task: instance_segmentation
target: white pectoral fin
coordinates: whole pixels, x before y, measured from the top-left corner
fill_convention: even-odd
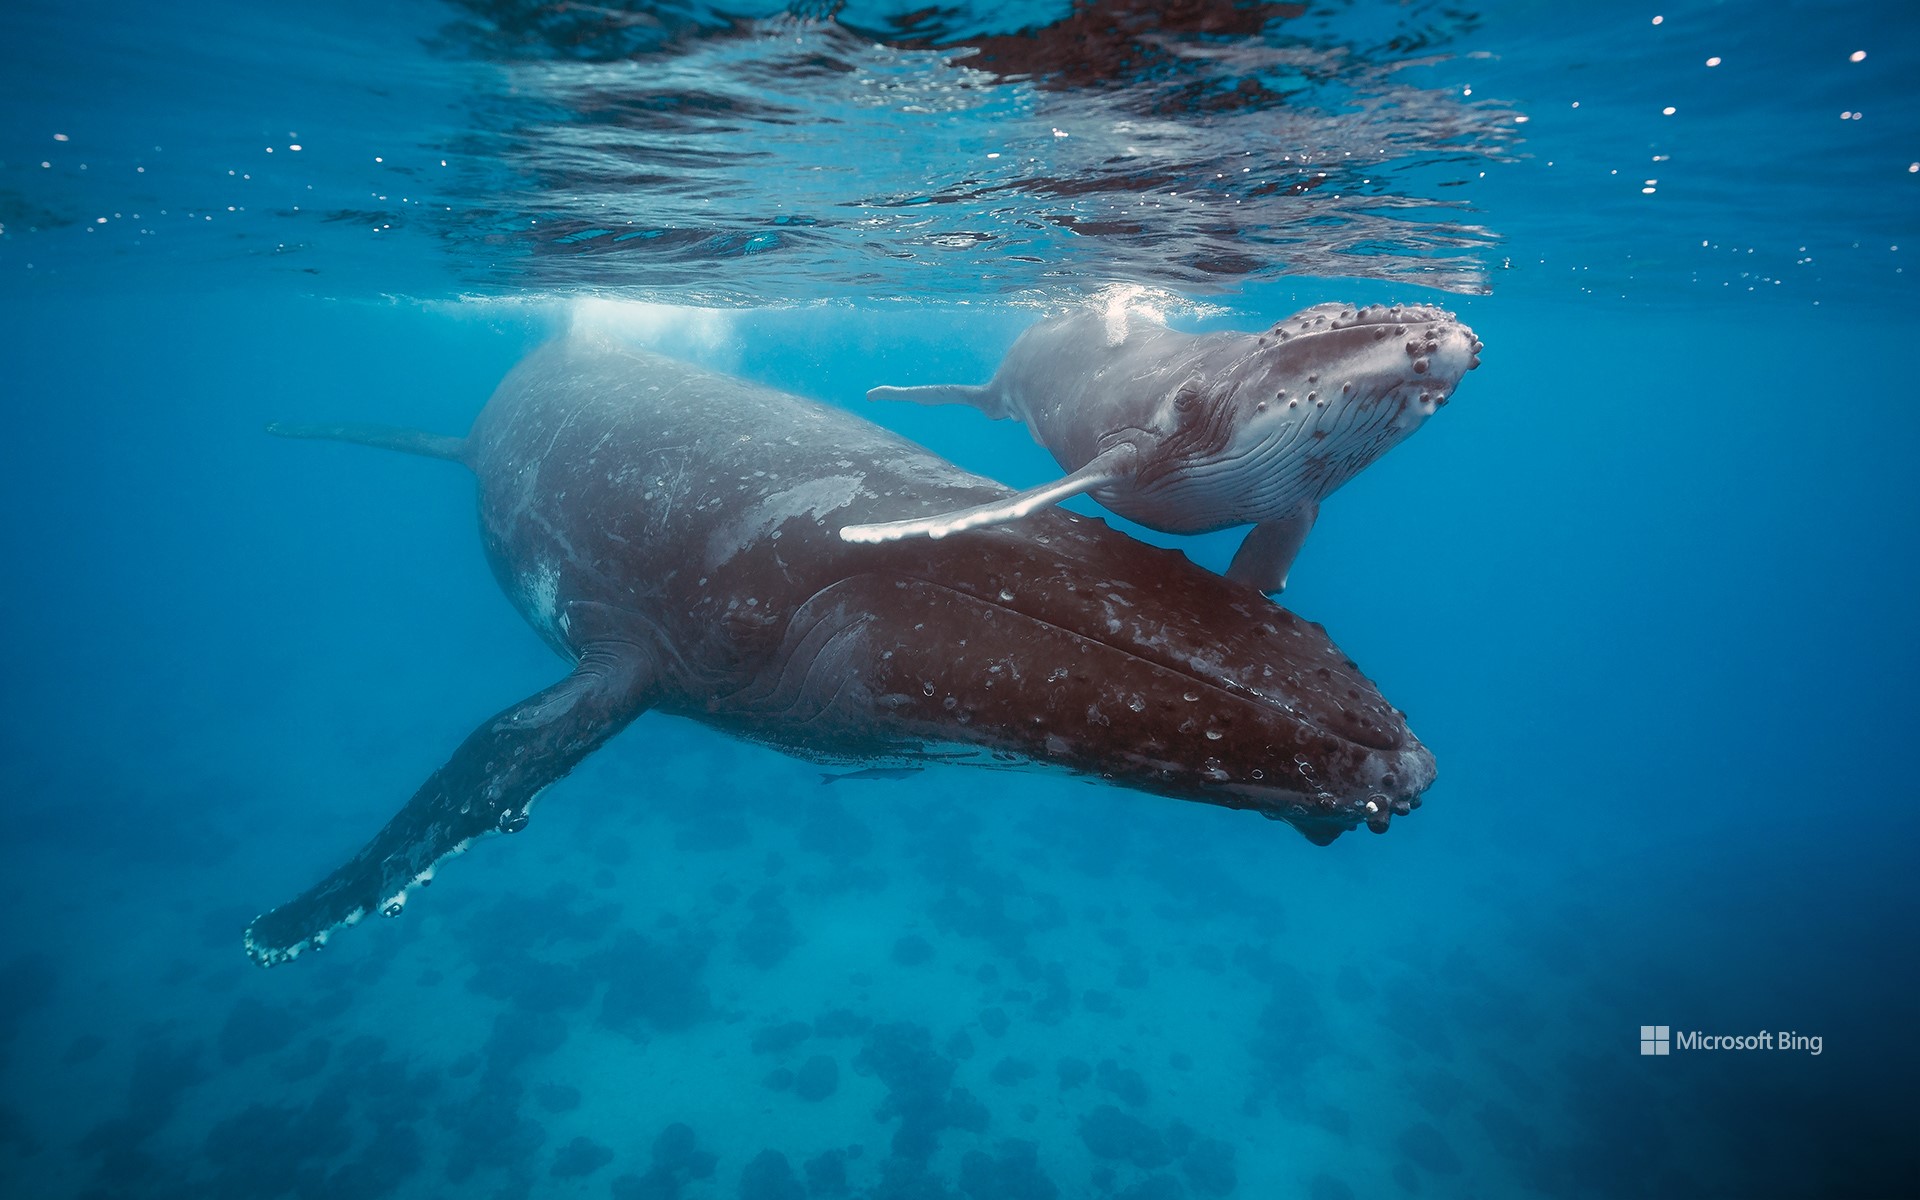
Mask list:
[[[1317,516],[1318,503],[1310,503],[1286,517],[1260,522],[1248,533],[1227,571],[1227,578],[1248,585],[1268,594],[1278,594],[1284,590],[1289,572]]]
[[[909,520],[842,527],[841,538],[853,543],[878,543],[922,536],[937,539],[972,528],[1013,521],[1072,496],[1088,492],[1126,477],[1126,468],[1134,458],[1132,447],[1121,446],[1110,449],[1062,479],[992,502],[934,516]]]

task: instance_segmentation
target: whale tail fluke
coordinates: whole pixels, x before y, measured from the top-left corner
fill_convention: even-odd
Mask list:
[[[418,430],[376,425],[350,424],[321,425],[274,422],[266,425],[266,431],[272,435],[289,438],[340,441],[450,461],[468,465],[466,438],[432,434]]]

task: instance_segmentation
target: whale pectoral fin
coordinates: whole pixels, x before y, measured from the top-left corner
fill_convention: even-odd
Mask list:
[[[255,919],[246,932],[246,950],[258,965],[273,966],[324,944],[335,927],[356,922],[370,913],[398,915],[412,886],[428,882],[439,859],[464,850],[472,839],[491,832],[519,832],[536,797],[650,705],[657,672],[651,654],[626,642],[590,644],[570,676],[494,716],[475,730],[371,841],[343,866],[292,901]]]
[[[1226,574],[1229,579],[1248,585],[1268,594],[1279,594],[1285,588],[1289,571],[1317,517],[1318,503],[1309,503],[1287,517],[1260,522],[1250,530],[1234,557]]]
[[[902,401],[925,405],[962,404],[973,407],[996,419],[1005,419],[1011,416],[999,391],[990,385],[979,386],[965,385],[934,385],[914,387],[881,386],[870,389],[867,394],[868,401]]]
[[[1128,477],[1136,454],[1131,446],[1120,445],[1103,452],[1083,467],[1057,481],[1014,494],[1005,499],[926,518],[842,527],[840,533],[843,540],[858,543],[878,543],[922,536],[937,539],[972,528],[1013,521],[1072,496],[1088,492]]]

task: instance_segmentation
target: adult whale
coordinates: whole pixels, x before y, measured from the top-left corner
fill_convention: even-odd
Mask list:
[[[1159,314],[1122,293],[1042,322],[1021,335],[986,386],[877,387],[868,398],[971,405],[996,418],[1020,419],[1069,474],[1009,498],[929,517],[847,527],[842,536],[861,543],[946,534],[1018,518],[1084,492],[1118,515],[1165,532],[1194,534],[1253,522],[1227,576],[1270,593],[1278,593],[1324,499],[1424,423],[1477,363],[1482,344],[1451,313],[1425,306],[1314,306],[1256,334],[1226,332],[1193,335],[1170,329]]]
[[[842,523],[991,502],[1009,492],[849,413],[652,354],[577,335],[539,349],[506,377],[465,439],[360,427],[274,427],[281,434],[364,442],[463,462],[477,474],[482,535],[495,575],[524,617],[574,668],[563,680],[486,720],[363,849],[306,893],[252,922],[245,946],[263,966],[288,960],[370,913],[397,914],[439,861],[485,833],[521,830],[538,795],[644,710],[657,708],[815,761],[903,765],[929,761],[1048,764],[1159,794],[1261,811],[1323,842],[1363,822],[1378,831],[1413,805],[1435,775],[1432,757],[1322,629],[1165,551],[1059,509],[964,538],[855,547],[837,536]]]

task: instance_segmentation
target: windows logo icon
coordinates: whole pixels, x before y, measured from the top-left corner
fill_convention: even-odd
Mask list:
[[[1668,1055],[1670,1051],[1670,1026],[1640,1026],[1640,1055]]]

